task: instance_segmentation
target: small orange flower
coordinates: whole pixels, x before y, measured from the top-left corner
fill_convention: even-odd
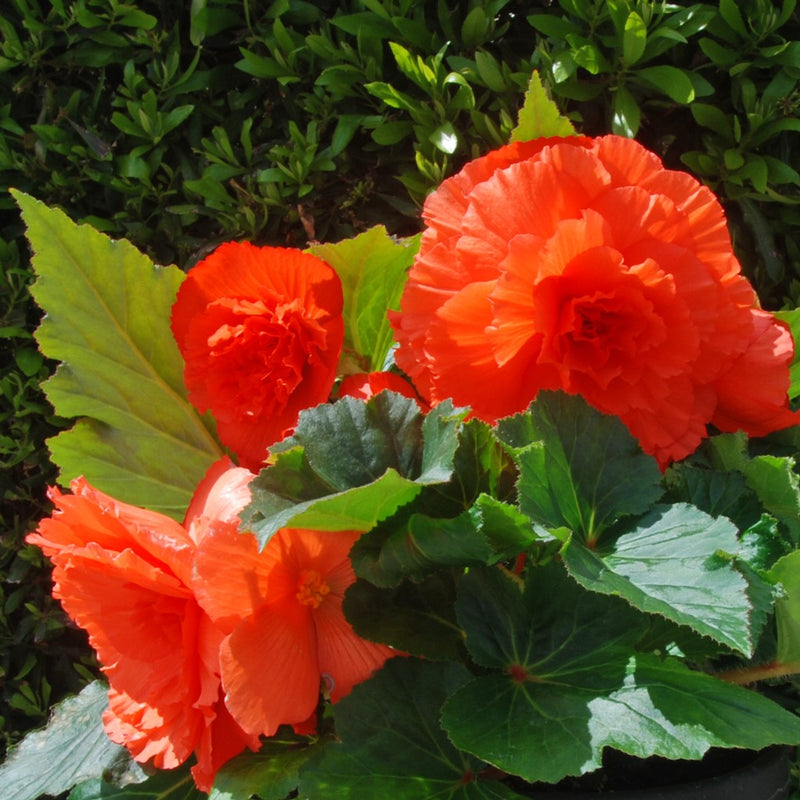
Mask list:
[[[201,605],[227,636],[222,643],[220,656],[222,683],[226,693],[226,704],[237,723],[250,734],[273,735],[282,724],[292,725],[300,733],[313,729],[321,686],[335,703],[396,653],[388,647],[360,639],[345,619],[342,609],[343,592],[356,580],[348,553],[360,533],[281,529],[259,553],[255,537],[220,526],[210,526],[201,540],[195,564],[195,592]]]
[[[433,404],[450,397],[488,422],[524,410],[542,388],[580,394],[599,411],[618,416],[662,466],[693,452],[705,435],[707,424],[757,435],[798,423],[786,400],[794,342],[787,328],[762,310],[733,253],[724,215],[713,194],[688,174],[665,169],[657,157],[632,140],[616,136],[542,139],[510,145],[469,164],[429,197],[423,209],[427,227],[398,312],[390,316],[400,345],[395,360]]]
[[[180,765],[194,752],[198,759],[192,773],[198,786],[208,792],[218,767],[246,747],[258,748],[258,741],[233,722],[221,701],[218,650],[223,634],[195,602],[190,586],[195,545],[190,527],[211,510],[223,520],[233,519],[243,505],[234,508],[224,494],[225,483],[215,490],[213,483],[231,463],[226,459],[214,467],[195,497],[189,529],[160,514],[121,503],[93,488],[82,478],[72,481],[70,496],[53,487],[49,495],[57,508],[26,541],[38,545],[53,562],[54,594],[74,621],[86,631],[110,684],[109,708],[104,715],[105,730],[111,739],[128,747],[135,760],[167,769]]]
[[[241,464],[256,472],[263,465],[268,447],[293,430],[300,410],[327,401],[334,382],[344,334],[342,314],[343,297],[340,280],[331,267],[313,255],[296,250],[231,242],[224,244],[191,269],[180,288],[172,311],[172,330],[185,362],[184,376],[190,400],[202,412],[210,410],[215,417],[221,441],[237,455]]]
[[[339,397],[351,396],[358,399],[367,400],[382,391],[389,390],[408,398],[416,400],[424,410],[428,410],[427,405],[423,404],[414,388],[406,379],[399,375],[391,372],[373,372],[371,373],[361,373],[348,375],[342,379],[339,390]]]

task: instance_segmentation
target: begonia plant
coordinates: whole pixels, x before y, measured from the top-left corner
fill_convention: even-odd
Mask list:
[[[103,677],[57,709],[47,730],[29,735],[0,769],[13,800],[68,791],[70,800],[109,797],[311,798],[526,798],[544,786],[601,777],[607,754],[699,760],[712,748],[752,750],[800,742],[794,695],[780,683],[800,670],[800,484],[795,467],[800,438],[793,334],[797,315],[765,312],[738,265],[720,204],[706,187],[628,138],[579,136],[555,109],[534,75],[511,143],[468,164],[427,199],[422,237],[395,240],[378,227],[343,242],[312,245],[307,251],[225,242],[188,272],[154,265],[126,242],[116,242],[17,192],[34,255],[35,297],[46,314],[36,336],[40,349],[61,364],[46,389],[57,411],[77,423],[49,443],[63,483],[50,491],[54,510],[28,539],[53,560],[54,594],[94,647]]]

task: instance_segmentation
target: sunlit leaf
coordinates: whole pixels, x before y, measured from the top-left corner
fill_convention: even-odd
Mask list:
[[[588,590],[621,597],[642,611],[661,615],[678,624],[684,624],[696,631],[749,656],[752,652],[751,611],[747,582],[728,560],[716,556],[736,553],[739,545],[736,527],[724,517],[714,518],[689,505],[679,503],[657,508],[637,521],[635,525],[606,546],[600,545],[594,551],[579,542],[568,542],[562,553],[566,567],[572,576]]]
[[[533,71],[531,78],[518,119],[518,123],[512,132],[511,141],[528,141],[541,137],[564,136],[576,135],[576,131],[569,119],[562,115],[555,103],[548,96],[537,71]]]
[[[450,404],[442,404],[424,417],[415,401],[390,392],[383,392],[365,402],[350,397],[301,412],[294,434],[272,449],[274,463],[259,474],[251,484],[253,501],[242,513],[242,521],[264,545],[282,526],[307,527],[322,530],[369,530],[379,521],[416,497],[425,485],[446,481],[451,477],[458,440],[456,434],[465,412],[454,411]]]
[[[98,680],[86,686],[79,695],[67,699],[55,706],[49,724],[42,730],[29,733],[10,753],[6,761],[0,767],[0,783],[3,800],[35,800],[44,794],[56,796],[83,782],[112,774],[120,782],[142,781],[144,775],[125,749],[107,739],[100,716],[108,704],[107,687]]]
[[[361,235],[335,243],[314,245],[308,250],[332,266],[341,279],[344,297],[345,347],[364,360],[363,367],[365,372],[381,370],[393,342],[393,335],[386,313],[388,309],[397,309],[408,270],[418,250],[419,237],[398,240],[390,237],[383,227],[376,226]]]
[[[371,679],[357,686],[335,708],[337,733],[342,742],[329,744],[301,772],[300,796],[312,800],[360,800],[383,797],[401,800],[512,800],[521,796],[504,785],[481,775],[482,761],[459,751],[453,746],[439,725],[439,715],[442,704],[449,695],[469,680],[470,675],[462,665],[453,663],[420,662],[412,659],[398,658],[391,660]]]
[[[169,329],[170,309],[184,273],[174,267],[158,267],[126,241],[112,241],[88,225],[77,226],[58,209],[52,209],[26,195],[15,192],[34,252],[32,263],[37,279],[31,294],[46,314],[35,336],[44,355],[62,363],[43,388],[60,416],[81,420],[75,427],[48,442],[63,484],[82,474],[96,487],[126,502],[147,507],[181,518],[198,482],[222,451],[206,425],[187,400],[182,375],[184,365]]]
[[[531,570],[524,589],[496,569],[471,570],[461,581],[457,606],[458,617],[467,634],[467,647],[487,672],[456,691],[446,702],[440,720],[455,745],[504,770],[530,781],[554,782],[600,768],[603,749],[609,747],[642,758],[657,754],[671,759],[698,759],[713,746],[759,749],[774,743],[791,743],[800,740],[800,719],[759,694],[691,670],[675,659],[636,653],[633,644],[642,631],[643,617],[618,598],[588,593],[569,579],[557,563]]]

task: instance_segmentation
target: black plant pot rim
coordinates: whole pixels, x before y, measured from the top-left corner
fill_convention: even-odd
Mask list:
[[[541,789],[530,795],[535,800],[597,800],[602,797],[619,800],[784,800],[789,797],[791,786],[790,759],[791,747],[772,747],[754,754],[749,751],[730,751],[740,754],[743,764],[716,775],[666,786],[632,789],[596,791],[579,790]]]

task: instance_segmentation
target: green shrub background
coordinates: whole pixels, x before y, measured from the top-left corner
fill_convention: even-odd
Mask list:
[[[127,237],[159,263],[189,267],[223,241],[233,239],[302,247],[310,241],[336,241],[379,223],[398,236],[420,230],[419,210],[425,195],[467,161],[507,141],[533,69],[583,133],[635,135],[671,167],[688,169],[714,189],[725,206],[738,256],[767,308],[795,307],[800,299],[800,24],[795,0],[672,4],[639,0],[534,2],[455,0],[276,0],[5,0],[0,15],[0,487],[0,753],[47,717],[48,705],[80,687],[95,670],[84,636],[70,627],[50,596],[49,570],[40,555],[22,540],[48,510],[45,488],[58,479],[44,442],[65,424],[53,416],[40,387],[54,368],[40,356],[32,337],[39,315],[26,290],[32,278],[22,224],[7,188],[16,187],[115,237]]]

